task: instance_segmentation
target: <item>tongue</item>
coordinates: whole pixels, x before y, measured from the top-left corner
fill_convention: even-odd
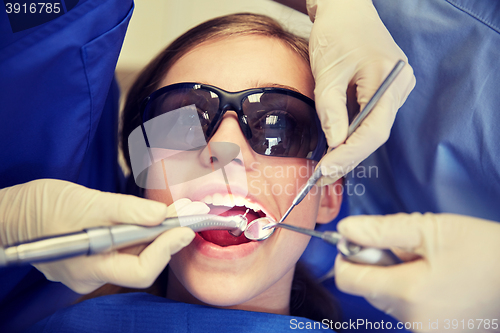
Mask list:
[[[205,231],[199,233],[202,238],[217,245],[225,247],[226,246],[237,245],[245,243],[250,242],[243,234],[238,237],[232,235],[226,230],[211,230]],[[247,208],[239,206],[236,206],[227,211],[227,207],[220,206],[216,206],[211,208],[210,214],[214,214],[222,216],[228,216],[241,215],[245,214]],[[246,216],[249,223],[260,216],[251,210],[249,210]]]

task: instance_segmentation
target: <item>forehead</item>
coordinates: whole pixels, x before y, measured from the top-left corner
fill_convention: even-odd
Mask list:
[[[192,49],[178,60],[171,68],[161,83],[162,86],[180,82],[198,82],[213,85],[228,91],[237,91],[251,88],[278,85],[288,86],[313,99],[314,81],[308,63],[287,45],[277,39],[269,37],[256,35],[245,35],[225,38],[206,42]]]

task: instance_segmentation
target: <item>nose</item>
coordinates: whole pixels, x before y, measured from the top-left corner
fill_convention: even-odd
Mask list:
[[[243,133],[239,125],[237,113],[233,111],[228,111],[224,114],[223,118],[216,131],[200,156],[203,165],[214,168],[214,163],[234,163],[244,167],[248,168],[254,160],[254,153]],[[240,150],[235,156],[235,149]],[[228,161],[230,157],[232,160]]]

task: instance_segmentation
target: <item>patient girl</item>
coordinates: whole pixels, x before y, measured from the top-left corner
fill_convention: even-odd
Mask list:
[[[239,146],[240,152],[225,168],[226,180],[208,175],[167,190],[143,189],[140,195],[169,204],[180,197],[205,202],[211,209],[211,213],[240,214],[251,208],[247,216],[251,220],[265,215],[277,220],[283,215],[325,151],[325,143],[315,111],[313,101],[314,82],[309,66],[307,41],[286,32],[273,20],[259,15],[237,14],[214,19],[198,26],[181,36],[146,67],[130,91],[125,106],[122,136],[122,142],[126,144],[130,133],[144,122],[184,106],[195,105],[205,139],[210,145],[189,152],[196,155],[197,167],[210,169],[214,162],[221,159],[222,150],[210,149],[220,143],[231,143]],[[176,301],[226,308],[308,317],[312,319],[333,318],[337,315],[327,292],[307,279],[297,263],[308,243],[310,237],[279,228],[269,239],[258,242],[245,240],[244,236],[236,238],[225,231],[211,231],[198,233],[191,244],[172,257],[169,265],[152,288],[152,292]],[[341,197],[328,188],[309,195],[287,218],[287,223],[311,229],[318,223],[327,223],[337,216]],[[145,116],[141,114],[145,99],[151,95]],[[243,169],[246,178],[234,176]],[[226,184],[229,180],[231,185],[229,197]],[[124,148],[129,166],[130,158]]]

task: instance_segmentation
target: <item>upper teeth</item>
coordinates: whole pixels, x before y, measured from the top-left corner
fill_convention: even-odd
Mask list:
[[[237,196],[231,195],[223,195],[219,193],[216,193],[212,195],[207,195],[202,201],[207,204],[210,204],[214,206],[226,206],[230,207],[237,206],[244,206],[251,209],[255,212],[262,211],[262,208],[258,204],[250,202],[245,198]]]

